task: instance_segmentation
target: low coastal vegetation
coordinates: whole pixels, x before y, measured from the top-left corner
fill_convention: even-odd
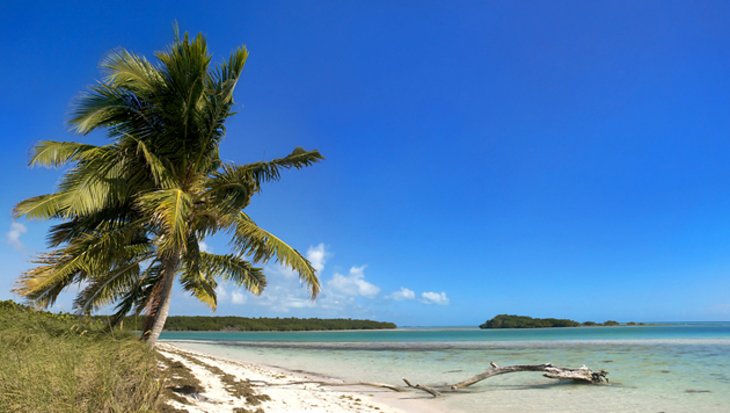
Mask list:
[[[619,322],[612,320],[605,321],[604,323],[599,323],[591,321],[587,321],[582,323],[568,319],[544,318],[535,318],[527,316],[512,315],[506,314],[500,314],[480,325],[479,328],[484,329],[513,328],[539,328],[562,327],[576,327],[583,326],[587,327],[594,326],[617,326],[621,325]],[[629,322],[625,324],[631,326],[644,325],[644,323]]]
[[[232,316],[170,316],[167,320],[165,331],[304,331],[327,330],[357,330],[380,329],[393,329],[397,327],[394,323],[368,320],[348,319],[292,318],[251,318]],[[144,317],[125,317],[123,325],[124,330],[141,330],[144,322]],[[106,319],[100,315],[99,319]]]
[[[130,333],[110,331],[98,320],[85,319],[67,314],[55,314],[37,311],[10,301],[0,301],[0,391],[0,411],[21,413],[50,412],[58,413],[85,412],[153,412],[160,411],[164,379],[158,368],[155,351],[141,342]]]
[[[107,321],[98,318],[39,311],[12,301],[0,301],[0,412],[27,413],[66,413],[89,412],[140,413],[179,413],[187,411],[173,406],[184,407],[191,404],[206,389],[188,367],[179,361],[173,360],[139,340],[139,335],[117,329],[110,329]],[[262,412],[259,405],[269,397],[254,391],[250,382],[232,376],[212,365],[203,365],[208,372],[220,380],[229,394],[240,401],[234,412]],[[187,356],[183,354],[173,353],[178,356]]]

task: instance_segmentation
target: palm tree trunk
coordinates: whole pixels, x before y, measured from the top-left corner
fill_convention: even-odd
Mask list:
[[[175,254],[173,257],[163,260],[162,265],[163,278],[161,290],[159,294],[159,302],[152,310],[148,316],[149,318],[144,331],[142,337],[150,346],[154,346],[160,335],[166,322],[168,316],[175,276],[177,272],[180,260],[179,255]]]

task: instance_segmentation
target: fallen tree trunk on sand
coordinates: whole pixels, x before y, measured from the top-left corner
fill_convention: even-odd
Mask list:
[[[608,383],[608,372],[601,370],[595,372],[584,366],[577,369],[572,369],[557,367],[549,363],[536,365],[514,365],[501,367],[492,362],[490,368],[479,374],[455,384],[438,386],[429,386],[418,384],[413,384],[406,378],[402,379],[408,388],[422,391],[428,393],[435,398],[442,396],[444,392],[454,392],[477,383],[494,376],[510,373],[531,371],[544,373],[544,377],[561,380],[569,380],[580,383],[595,384]],[[299,384],[316,384],[322,386],[366,386],[383,388],[398,392],[402,392],[404,388],[388,384],[368,382],[338,382],[311,380],[277,383],[273,383],[257,380],[251,380],[250,383],[259,383],[269,386],[285,386]]]
[[[489,369],[464,381],[451,385],[450,389],[455,391],[474,384],[491,377],[508,373],[530,371],[545,372],[544,377],[562,380],[569,380],[593,384],[600,384],[608,381],[606,371],[602,370],[595,372],[584,366],[578,369],[571,369],[556,367],[549,363],[537,365],[517,365],[501,367],[492,362]]]
[[[494,376],[510,373],[527,371],[544,372],[543,376],[549,378],[561,380],[569,380],[580,383],[597,384],[608,383],[607,372],[603,370],[594,372],[585,366],[577,369],[572,369],[557,367],[549,363],[536,365],[516,365],[500,367],[496,364],[492,362],[489,369],[479,374],[458,383],[441,387],[431,387],[418,384],[412,384],[406,378],[402,378],[408,387],[424,391],[430,394],[434,397],[440,397],[443,391],[456,391],[472,385]]]
[[[430,387],[418,384],[414,385],[407,380],[406,378],[402,378],[402,379],[406,384],[409,388],[412,388],[424,391],[430,394],[434,397],[440,397],[442,394],[438,391]]]

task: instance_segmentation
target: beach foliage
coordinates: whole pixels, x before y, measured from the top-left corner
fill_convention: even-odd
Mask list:
[[[9,301],[0,301],[0,391],[0,411],[21,413],[132,412],[156,412],[161,405],[161,393],[164,383],[156,366],[156,356],[152,349],[135,339],[129,333],[117,332],[110,334],[102,322],[67,314],[54,314],[36,311]]]
[[[369,320],[349,319],[292,318],[252,318],[232,316],[217,316],[213,317],[201,316],[169,316],[165,328],[169,331],[305,331],[328,330],[356,330],[379,329],[392,329],[397,327],[394,323]],[[125,318],[123,325],[126,330],[138,330],[144,326],[143,320],[138,317],[130,316]],[[99,315],[99,319],[103,320],[105,317]]]
[[[176,31],[174,43],[165,50],[155,53],[155,62],[125,50],[114,51],[101,63],[106,76],[77,99],[71,120],[74,130],[83,135],[104,129],[110,141],[104,145],[43,140],[32,149],[31,166],[66,167],[56,192],[32,197],[17,204],[14,216],[55,220],[48,237],[51,250],[36,257],[35,266],[20,277],[16,292],[40,307],[50,306],[67,286],[78,283],[84,286],[74,302],[76,310],[87,314],[115,302],[117,311],[112,321],[118,324],[128,312],[147,314],[144,337],[154,343],[163,327],[168,313],[173,284],[177,278],[185,291],[215,309],[217,304],[216,290],[219,280],[226,280],[260,295],[267,283],[261,265],[273,259],[294,270],[315,297],[320,289],[315,269],[301,253],[259,225],[243,211],[265,183],[280,179],[282,170],[307,167],[323,158],[318,151],[297,148],[282,158],[241,165],[222,160],[218,148],[226,132],[225,121],[234,114],[233,94],[249,54],[244,46],[237,49],[223,62],[214,66],[204,36],[181,35]],[[214,254],[201,249],[203,238],[219,233],[230,235],[230,254]]]
[[[560,327],[576,327],[580,326],[587,327],[595,327],[599,326],[603,327],[618,326],[622,324],[611,319],[603,323],[599,323],[592,321],[586,321],[582,323],[572,320],[567,319],[545,318],[535,318],[527,316],[523,316],[504,314],[500,314],[480,325],[479,328],[483,329],[498,328],[537,328]],[[647,325],[643,323],[630,322],[625,324],[630,326],[643,325]]]
[[[505,314],[500,314],[482,324],[479,327],[483,329],[494,328],[535,328],[558,327],[575,327],[581,325],[578,322],[567,319],[543,318],[534,318],[526,316],[511,315]]]

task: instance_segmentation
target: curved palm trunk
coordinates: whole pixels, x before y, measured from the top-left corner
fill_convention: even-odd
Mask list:
[[[162,279],[161,290],[157,299],[157,303],[150,310],[144,331],[142,335],[142,340],[145,340],[149,345],[154,346],[162,331],[168,317],[173,285],[180,261],[178,254],[163,261],[162,266],[163,277]]]

